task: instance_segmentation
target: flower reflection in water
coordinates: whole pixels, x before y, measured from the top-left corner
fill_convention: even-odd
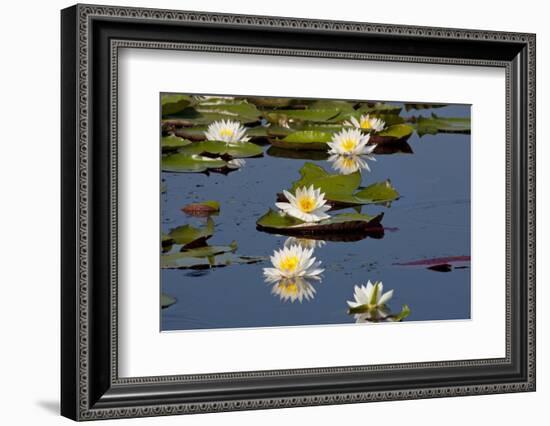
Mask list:
[[[383,286],[382,282],[375,282],[374,284],[369,280],[366,286],[355,286],[354,301],[347,301],[349,308],[348,313],[354,316],[356,323],[377,322],[397,322],[402,320],[409,316],[410,310],[407,305],[403,305],[401,312],[398,314],[392,314],[387,304],[393,295],[393,289],[383,294]]]
[[[370,168],[366,160],[375,161],[377,160],[371,155],[351,155],[353,156],[345,155],[331,155],[328,160],[331,164],[332,168],[341,174],[347,175],[364,169],[370,172]]]
[[[300,303],[304,300],[310,300],[314,298],[316,290],[310,281],[301,277],[296,277],[294,278],[285,278],[275,283],[272,288],[272,294],[277,295],[283,301],[289,300],[294,303],[297,299]],[[312,278],[320,282],[321,278],[317,276]]]
[[[296,238],[295,241],[290,243],[279,250],[275,250],[271,260],[274,268],[264,268],[263,271],[266,283],[273,284],[272,290],[272,294],[278,295],[281,300],[285,301],[289,300],[293,302],[313,299],[316,291],[311,281],[321,281],[321,275],[324,269],[320,268],[321,261],[317,261],[313,254],[314,248],[304,247]]]
[[[305,249],[314,249],[322,247],[327,243],[323,240],[319,240],[293,237],[289,237],[285,240],[284,245],[286,247],[290,247],[293,245],[298,245]]]

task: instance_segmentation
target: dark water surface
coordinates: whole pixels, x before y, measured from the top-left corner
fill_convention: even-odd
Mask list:
[[[411,314],[405,321],[460,319],[470,319],[470,266],[446,272],[432,271],[423,266],[400,266],[395,264],[430,258],[470,255],[470,135],[454,134],[426,135],[420,138],[414,133],[408,141],[414,154],[376,155],[377,162],[369,162],[372,172],[362,171],[363,186],[389,178],[402,197],[388,207],[377,205],[364,205],[361,212],[373,215],[384,212],[383,225],[387,228],[382,239],[367,238],[357,242],[329,242],[315,250],[315,255],[325,269],[322,282],[313,282],[316,292],[313,299],[293,302],[282,300],[272,292],[272,286],[264,282],[263,268],[272,266],[268,258],[274,250],[282,248],[287,237],[268,234],[256,230],[255,222],[270,207],[274,208],[275,194],[289,187],[299,176],[299,170],[306,161],[310,161],[334,173],[328,161],[322,161],[275,158],[264,153],[264,157],[248,159],[243,169],[229,174],[161,173],[167,190],[161,197],[162,232],[184,224],[204,226],[205,219],[187,216],[179,209],[193,201],[216,200],[221,203],[221,213],[213,218],[217,229],[208,244],[225,246],[235,239],[238,245],[238,255],[267,256],[266,261],[255,264],[236,265],[206,270],[161,270],[161,291],[177,298],[177,303],[161,311],[161,330],[174,330],[351,323],[356,320],[347,313],[347,300],[353,300],[354,284],[366,284],[367,280],[384,282],[384,291],[394,289],[394,295],[388,304],[393,312],[399,312],[403,304],[410,306]],[[438,116],[469,117],[470,107],[455,105],[437,109]],[[426,115],[431,112],[420,110],[401,115]]]

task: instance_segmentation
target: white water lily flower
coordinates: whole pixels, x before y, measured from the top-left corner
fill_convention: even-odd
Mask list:
[[[356,156],[363,155],[370,155],[374,150],[377,145],[367,145],[370,139],[370,135],[362,133],[360,129],[344,129],[340,132],[333,134],[332,141],[327,143],[330,148],[329,150],[329,154],[344,155],[352,155]]]
[[[290,247],[285,247],[279,250],[275,250],[273,256],[270,258],[274,268],[264,268],[263,271],[266,282],[277,282],[283,279],[292,279],[298,277],[314,279],[320,279],[320,274],[325,270],[319,267],[321,263],[316,261],[316,258],[312,257],[313,249],[305,249],[297,244]]]
[[[355,286],[354,301],[347,301],[348,306],[351,308],[360,308],[364,309],[364,312],[356,313],[354,316],[357,322],[364,322],[371,320],[383,319],[389,314],[389,310],[386,305],[393,295],[393,289],[383,294],[383,286],[382,282],[377,282],[374,284],[369,280],[366,286]]]
[[[213,122],[209,125],[207,131],[205,131],[206,140],[217,141],[221,141],[229,143],[246,142],[251,138],[245,137],[246,129],[240,122],[228,120],[221,120]]]
[[[289,300],[293,302],[297,300],[301,303],[305,299],[306,301],[314,298],[316,291],[313,285],[307,280],[301,277],[290,278],[283,279],[274,284],[272,288],[272,294],[277,295],[283,301]]]
[[[289,247],[293,245],[299,245],[306,249],[312,249],[319,248],[325,245],[326,243],[325,241],[321,240],[310,239],[304,238],[289,237],[285,240],[284,245],[285,247]]]
[[[376,161],[373,155],[363,155],[359,156],[355,155],[331,155],[328,160],[331,164],[332,168],[340,173],[345,175],[353,173],[359,170],[365,169],[370,172],[370,168],[367,163],[367,160]]]
[[[325,194],[320,192],[320,190],[312,185],[308,188],[306,186],[297,188],[294,195],[287,191],[282,191],[289,202],[279,202],[275,203],[277,207],[281,209],[285,213],[291,216],[306,222],[317,222],[331,217],[326,213],[331,207],[326,205],[326,202],[324,196]]]
[[[352,126],[364,130],[375,132],[379,132],[383,130],[385,126],[385,122],[380,118],[372,117],[368,114],[362,116],[358,119],[354,117],[351,117],[351,121],[345,121],[343,124],[346,126]]]

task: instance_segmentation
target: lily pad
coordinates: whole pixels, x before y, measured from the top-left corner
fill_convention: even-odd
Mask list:
[[[275,146],[270,146],[266,152],[270,156],[278,158],[298,159],[319,161],[328,159],[330,155],[329,155],[327,150],[311,150],[303,149],[299,150],[295,149],[287,149]]]
[[[178,301],[174,297],[164,293],[161,293],[160,298],[160,302],[162,310],[163,309],[167,308],[172,305],[176,303]]]
[[[396,124],[391,126],[390,126],[378,133],[371,136],[371,142],[376,144],[383,143],[398,141],[403,141],[409,138],[413,132],[414,128],[407,124]]]
[[[406,103],[405,106],[405,111],[418,110],[432,109],[445,107],[448,105],[446,104],[439,104],[419,103]]]
[[[280,148],[298,150],[327,150],[327,142],[332,141],[332,133],[320,131],[306,130],[304,131],[297,131],[289,134],[282,139],[269,139],[272,145]]]
[[[191,144],[192,142],[186,139],[173,135],[172,135],[162,137],[161,142],[161,147],[163,151],[168,151],[175,150],[181,147]]]
[[[347,175],[333,174],[328,173],[325,169],[312,163],[305,163],[300,170],[301,178],[292,184],[291,192],[302,186],[308,187],[312,185],[323,192],[328,203],[333,206],[370,204],[375,203],[387,203],[395,200],[399,198],[399,194],[391,184],[389,180],[372,184],[365,188],[361,189],[359,187],[361,183],[361,176],[360,172],[355,172]]]
[[[426,134],[434,135],[438,133],[457,133],[470,134],[471,122],[469,117],[462,118],[450,117],[440,117],[433,113],[431,117],[418,117],[416,120],[416,129],[419,136],[422,136]]]
[[[174,114],[183,110],[191,104],[191,99],[188,95],[170,94],[166,94],[161,96],[162,115],[169,115]]]
[[[321,235],[326,237],[330,240],[330,235],[335,236],[349,234],[355,234],[355,237],[363,235],[370,230],[374,230],[378,231],[382,230],[381,223],[383,214],[373,216],[357,213],[343,213],[322,221],[314,223],[307,223],[293,217],[271,209],[256,221],[257,229],[261,231],[286,235],[306,236]]]
[[[377,102],[373,104],[370,103],[364,104],[357,109],[358,114],[391,114],[398,115],[401,111],[401,107],[396,105],[389,104],[380,102]]]
[[[202,114],[216,114],[224,116],[225,119],[229,119],[238,120],[242,122],[251,122],[256,121],[260,118],[260,113],[254,104],[243,101],[230,101],[223,103],[214,103],[209,102],[201,103],[195,106],[196,111]]]
[[[329,108],[327,109],[306,109],[284,110],[278,110],[267,114],[266,117],[269,122],[273,124],[278,124],[298,121],[325,122],[340,115],[340,110],[336,108]]]
[[[389,179],[385,181],[372,184],[354,194],[354,197],[361,201],[361,204],[376,203],[384,203],[396,200],[400,195],[395,189],[392,185]]]
[[[228,266],[234,264],[247,264],[256,263],[266,260],[262,257],[244,256],[240,256],[230,252],[220,254],[208,257],[192,257],[186,256],[184,252],[161,256],[161,269],[207,269]]]
[[[200,245],[204,245],[206,240],[210,238],[213,235],[215,226],[212,219],[208,218],[206,226],[202,228],[197,228],[187,224],[173,229],[167,234],[167,238],[171,240],[173,243],[183,245],[188,247]]]
[[[259,156],[263,154],[263,148],[255,144],[248,142],[240,142],[230,143],[219,141],[203,141],[199,142],[195,142],[179,149],[179,154],[190,155],[203,155],[207,154],[234,158],[243,158]]]
[[[204,202],[192,203],[184,206],[181,210],[188,214],[200,216],[212,214],[220,211],[220,203],[213,200],[203,201]]]
[[[237,243],[234,241],[227,246],[208,246],[210,245],[195,248],[187,249],[183,249],[178,253],[173,253],[179,255],[179,257],[191,257],[198,258],[209,257],[225,253],[231,252],[235,252],[237,249]]]
[[[213,158],[194,154],[190,154],[178,152],[174,154],[168,155],[163,157],[161,163],[163,172],[180,172],[193,173],[204,172],[213,169],[217,169],[227,167],[227,162],[220,158]]]

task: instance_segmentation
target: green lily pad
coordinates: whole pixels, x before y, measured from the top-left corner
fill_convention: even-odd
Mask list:
[[[433,113],[431,117],[418,117],[416,120],[416,129],[419,136],[422,136],[426,134],[434,135],[438,133],[460,133],[469,134],[471,127],[471,121],[469,117],[459,118],[440,117]]]
[[[296,100],[293,98],[268,97],[267,97],[251,97],[247,99],[250,103],[254,104],[259,107],[264,108],[283,108],[291,106]]]
[[[273,138],[269,140],[273,146],[285,149],[300,150],[327,150],[327,145],[326,143],[332,140],[332,133],[323,132],[321,131],[306,130],[304,131],[297,131],[289,134],[282,139],[277,139]]]
[[[161,142],[161,147],[163,151],[175,150],[181,147],[186,146],[192,143],[192,142],[186,139],[173,135],[172,135],[162,137]]]
[[[225,119],[238,120],[242,122],[251,122],[256,121],[260,118],[260,113],[254,104],[243,101],[228,101],[224,103],[217,103],[207,102],[201,103],[195,106],[196,111],[202,114],[218,114],[225,117]]]
[[[407,124],[396,124],[391,126],[390,126],[378,133],[371,136],[371,141],[374,143],[383,143],[391,141],[403,141],[410,137],[414,130],[414,128]]]
[[[173,243],[183,245],[188,247],[193,246],[197,246],[198,243],[203,243],[213,235],[215,229],[215,225],[212,219],[208,218],[206,226],[202,228],[197,228],[187,224],[173,229],[167,234],[167,239],[171,239]]]
[[[359,171],[347,175],[331,174],[321,167],[312,163],[305,163],[300,170],[301,178],[292,184],[291,192],[295,192],[298,187],[308,187],[312,185],[316,188],[319,188],[325,195],[325,199],[333,206],[370,204],[375,203],[387,203],[395,200],[399,198],[399,194],[391,184],[389,180],[373,184],[363,189],[359,189],[361,182],[361,175]]]
[[[219,141],[201,141],[199,142],[195,142],[179,149],[179,153],[183,155],[196,155],[207,154],[235,158],[243,158],[259,156],[263,154],[263,148],[255,144],[248,142],[240,142],[230,143]]]
[[[174,297],[164,293],[161,293],[160,298],[160,302],[162,310],[163,309],[167,308],[172,305],[176,303],[178,301]]]
[[[213,158],[197,155],[193,155],[180,152],[163,157],[161,163],[163,172],[180,172],[195,173],[207,171],[213,169],[219,169],[227,166],[227,162],[219,158]]]
[[[362,204],[375,203],[385,203],[396,200],[400,195],[392,185],[389,179],[385,181],[372,184],[361,190],[355,193],[354,196],[356,199],[361,200]]]
[[[287,123],[291,121],[325,122],[339,115],[341,110],[334,108],[330,108],[328,109],[306,109],[284,110],[278,110],[267,114],[266,117],[270,123],[275,124]]]
[[[401,107],[395,105],[379,102],[372,104],[368,103],[361,106],[356,110],[360,114],[375,114],[373,115],[382,114],[391,114],[398,115],[401,111]]]
[[[198,258],[209,257],[225,253],[231,252],[235,252],[237,249],[237,243],[234,241],[227,246],[205,246],[194,248],[188,249],[184,249],[178,253],[173,253],[178,255],[178,257],[189,257]]]
[[[335,100],[315,100],[309,105],[309,109],[316,110],[337,110],[341,113],[350,112],[355,112],[354,106],[354,102],[349,101]]]
[[[191,98],[186,95],[170,94],[166,94],[161,97],[162,116],[174,114],[183,110],[191,104]]]
[[[406,103],[405,106],[405,111],[418,110],[432,109],[445,107],[448,105],[446,104],[439,104],[419,103]]]
[[[268,212],[258,219],[256,223],[257,229],[261,231],[286,235],[324,235],[328,239],[337,240],[329,236],[336,236],[348,234],[356,234],[351,237],[364,237],[369,230],[381,230],[381,222],[383,215],[373,216],[357,213],[343,213],[322,221],[314,223],[307,223],[293,217],[271,209]]]
[[[234,264],[248,264],[257,263],[265,260],[264,257],[243,256],[237,255],[231,252],[223,253],[219,255],[215,255],[208,257],[192,257],[186,256],[184,252],[161,256],[161,269],[207,269],[228,266]]]
[[[216,201],[212,200],[205,201],[196,203],[191,203],[183,207],[181,210],[186,213],[192,215],[196,215],[201,216],[210,214],[215,213],[220,211],[220,203]]]
[[[287,149],[274,146],[270,146],[266,152],[270,156],[278,158],[298,159],[307,160],[313,160],[318,161],[327,160],[330,156],[327,150],[308,150],[304,149],[300,150],[294,149]]]

